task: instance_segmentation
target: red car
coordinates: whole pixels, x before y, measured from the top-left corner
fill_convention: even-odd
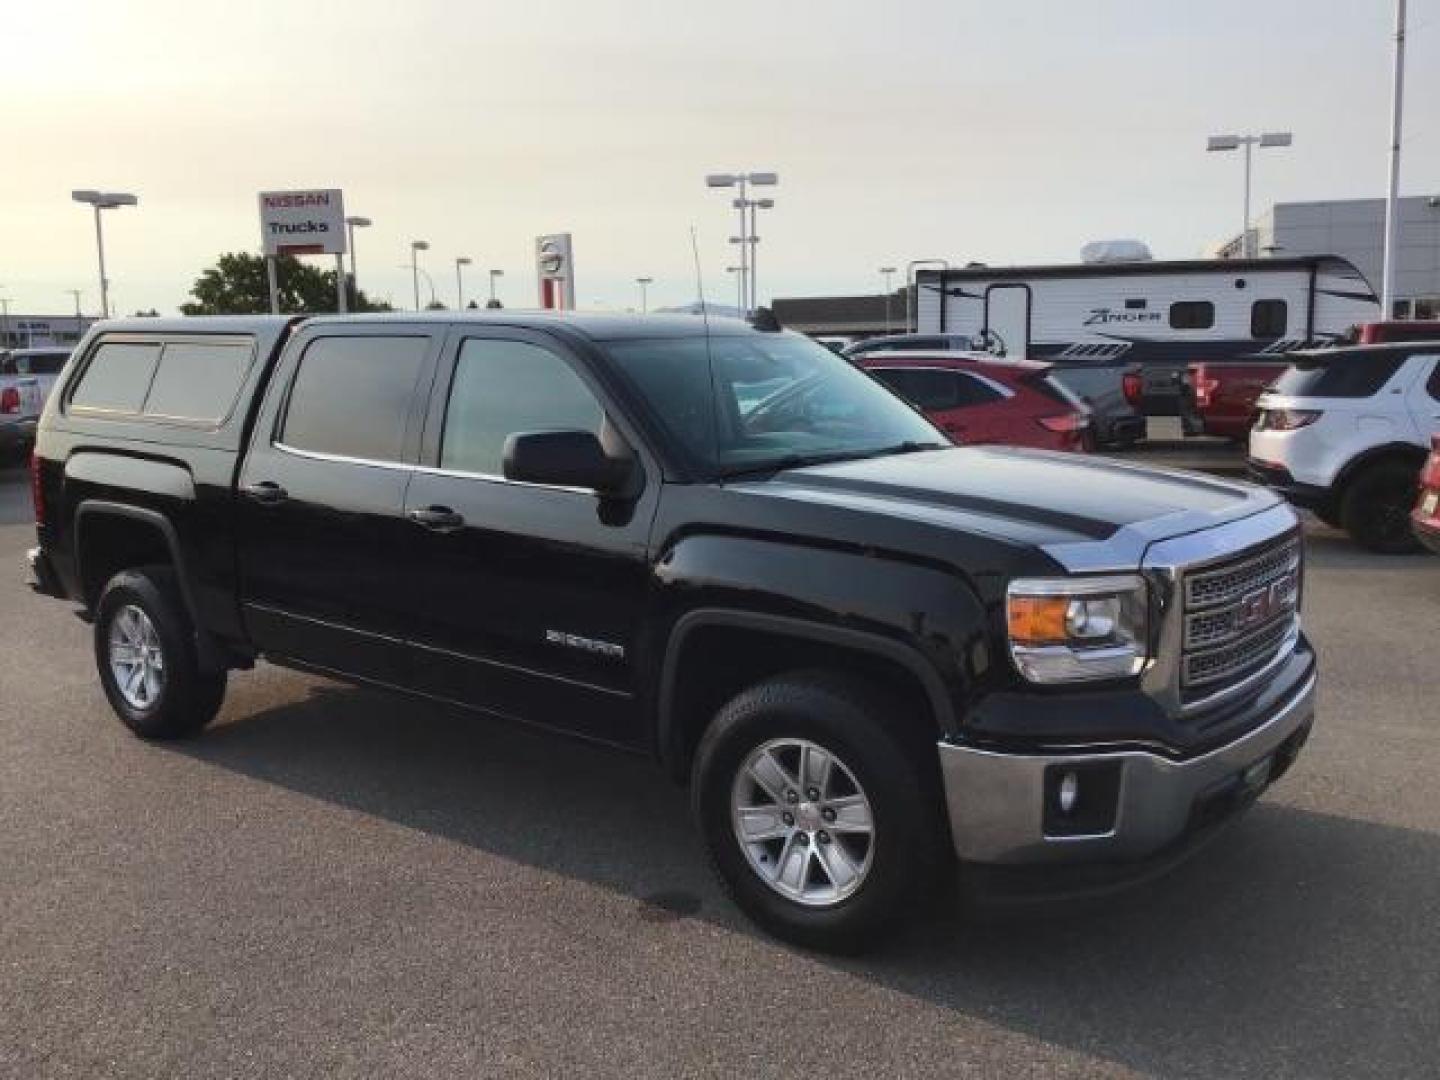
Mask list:
[[[1088,406],[1049,376],[1049,364],[1021,360],[1011,361],[937,354],[927,355],[910,353],[854,357],[854,362],[917,407],[956,443],[1013,445],[1060,451],[1090,450],[1092,434]]]
[[[1432,436],[1431,451],[1419,477],[1420,494],[1411,516],[1412,528],[1417,538],[1426,546],[1440,555],[1440,433]]]

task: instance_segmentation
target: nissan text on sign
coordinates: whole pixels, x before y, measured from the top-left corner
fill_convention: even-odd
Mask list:
[[[265,192],[259,194],[259,202],[263,249],[265,256],[319,254],[343,254],[347,251],[342,192],[338,189]]]

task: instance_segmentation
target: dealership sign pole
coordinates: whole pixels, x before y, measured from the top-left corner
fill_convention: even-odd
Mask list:
[[[341,314],[347,311],[344,265],[344,256],[347,250],[343,195],[339,189],[260,192],[259,201],[263,253],[266,259],[271,313],[280,314],[276,261],[280,255],[329,254],[335,256],[337,309]]]
[[[545,235],[536,239],[536,261],[540,307],[549,310],[573,310],[575,306],[575,287],[573,269],[573,248],[571,235],[567,233]]]

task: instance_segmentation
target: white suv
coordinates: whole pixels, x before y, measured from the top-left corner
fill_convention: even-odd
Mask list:
[[[1310,509],[1329,524],[1344,528],[1360,545],[1379,552],[1401,552],[1417,549],[1408,519],[1431,436],[1440,430],[1440,345],[1439,341],[1337,349],[1296,355],[1295,361],[1258,400],[1260,413],[1249,440],[1250,475],[1283,493],[1291,502]]]

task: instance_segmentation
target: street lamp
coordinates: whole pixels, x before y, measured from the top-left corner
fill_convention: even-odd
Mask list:
[[[359,304],[359,294],[358,279],[356,267],[356,251],[354,229],[369,227],[374,223],[369,218],[361,216],[347,216],[344,220],[347,230],[347,237],[350,256],[350,269],[351,285],[354,292],[354,305],[358,310]]]
[[[749,212],[749,233],[748,237],[749,269],[748,273],[750,294],[749,299],[749,308],[753,310],[758,307],[758,244],[759,238],[756,227],[756,210],[766,210],[774,208],[776,202],[770,198],[762,198],[757,200],[741,199],[734,200],[734,205],[741,210],[742,218],[747,208]]]
[[[744,295],[743,291],[744,287],[743,266],[726,266],[726,272],[730,274],[736,275],[737,287],[737,313],[743,314],[744,304]]]
[[[892,333],[891,307],[892,293],[891,280],[893,275],[897,272],[895,267],[880,267],[879,272],[882,276],[884,292],[885,322],[887,335]]]
[[[1241,258],[1252,258],[1250,236],[1250,205],[1251,195],[1252,149],[1257,145],[1262,148],[1287,147],[1292,144],[1293,137],[1291,132],[1269,132],[1258,135],[1230,135],[1210,136],[1207,141],[1206,152],[1219,152],[1232,151],[1244,147],[1244,217],[1241,238]]]
[[[414,310],[420,311],[419,277],[418,253],[422,251],[428,251],[430,246],[428,242],[423,240],[415,240],[410,243],[411,255],[411,262]]]
[[[465,256],[455,258],[457,286],[457,310],[461,310],[464,306],[463,295],[463,267],[472,264],[472,258]]]
[[[760,200],[753,202],[747,198],[747,186],[773,186],[778,184],[778,174],[774,172],[751,172],[747,173],[720,173],[706,175],[706,185],[712,188],[737,188],[739,195],[731,203],[739,212],[740,236],[731,238],[730,242],[740,244],[741,260],[739,272],[742,317],[748,315],[754,297],[753,268],[755,238],[753,234],[754,212],[757,207],[767,209],[773,207],[773,200]]]
[[[80,298],[82,294],[82,290],[78,289],[69,289],[64,291],[71,295],[74,301],[76,324],[76,337],[77,343],[83,335],[83,319]]]
[[[497,306],[496,279],[504,275],[503,269],[491,269],[488,271],[489,281],[489,302],[491,307]]]
[[[648,313],[647,288],[654,281],[653,277],[643,276],[635,279],[640,288],[641,314]]]
[[[101,210],[138,205],[138,197],[133,194],[118,192],[103,192],[91,189],[72,190],[72,200],[92,206],[94,213],[99,268],[102,318],[109,318],[108,285],[105,266]]]

